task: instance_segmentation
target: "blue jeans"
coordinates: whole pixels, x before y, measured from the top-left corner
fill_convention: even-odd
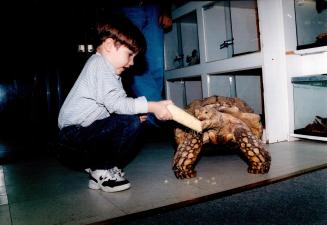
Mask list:
[[[145,55],[145,68],[142,74],[133,74],[132,90],[135,96],[145,96],[148,101],[157,101],[162,100],[163,86],[164,60],[163,55],[164,55],[163,46],[163,30],[158,21],[159,20],[160,10],[159,6],[155,4],[148,4],[141,6],[125,7],[121,9],[122,13],[132,21],[142,32],[146,40],[147,44],[147,49]]]
[[[60,154],[59,158],[67,164],[72,167],[76,166],[80,168],[103,169],[109,169],[115,166],[122,168],[134,157],[138,149],[137,146],[137,142],[143,128],[139,118],[137,115],[124,115],[114,114],[109,117],[101,120],[97,120],[88,127],[84,127],[77,125],[68,126],[60,130],[59,135],[59,144]]]
[[[130,87],[132,92],[135,97],[141,96],[145,96],[148,101],[159,101],[163,99],[163,90],[164,82],[163,78],[164,74],[164,34],[163,29],[159,23],[160,7],[156,4],[146,4],[143,6],[122,7],[121,12],[128,18],[142,31],[147,43],[147,49],[145,53],[144,65],[141,73],[132,74]],[[153,125],[160,126],[161,122],[157,120],[151,112],[148,116],[148,122]]]

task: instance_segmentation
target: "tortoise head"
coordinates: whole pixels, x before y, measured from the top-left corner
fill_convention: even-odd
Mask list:
[[[197,118],[202,121],[205,120],[209,120],[216,116],[217,116],[217,112],[218,112],[216,108],[215,107],[211,105],[207,105],[207,106],[200,107],[195,109],[194,113],[196,118]]]

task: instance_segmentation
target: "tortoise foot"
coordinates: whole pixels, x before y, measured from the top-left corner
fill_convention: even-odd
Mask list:
[[[248,173],[257,174],[264,174],[269,172],[270,166],[270,162],[266,162],[262,163],[255,163],[251,164],[248,168]]]

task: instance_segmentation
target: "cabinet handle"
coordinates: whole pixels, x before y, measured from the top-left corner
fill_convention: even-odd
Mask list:
[[[233,44],[233,40],[235,39],[229,39],[231,40],[226,40],[221,44],[220,45],[220,49],[222,49],[228,47],[228,46]]]
[[[175,59],[174,57],[174,62],[178,61],[182,61],[184,57],[184,55],[182,54],[180,55],[176,55]]]

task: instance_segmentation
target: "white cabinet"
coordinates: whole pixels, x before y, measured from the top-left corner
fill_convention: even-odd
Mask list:
[[[226,1],[192,1],[178,8],[173,11],[173,27],[171,31],[165,34],[165,68],[166,92],[167,98],[172,99],[178,106],[184,106],[190,103],[194,99],[199,99],[213,95],[230,96],[234,96],[242,98],[250,104],[258,113],[263,114],[263,103],[262,99],[260,47],[258,21],[257,4],[256,0],[238,1]]]
[[[203,97],[214,95],[236,96],[245,100],[257,113],[261,114],[265,122],[265,132],[264,139],[268,143],[291,140],[290,135],[298,126],[294,116],[294,104],[299,104],[293,95],[292,77],[327,74],[327,37],[326,33],[327,23],[326,17],[327,9],[326,1],[302,0],[227,0],[223,1],[191,1],[173,10],[174,28],[165,35],[165,80],[167,97],[177,101],[182,106],[188,103],[187,96],[191,89],[192,96],[188,98]],[[185,57],[194,49],[198,50],[197,55],[199,60],[194,64],[188,64]],[[174,66],[174,58],[183,57],[182,63]],[[181,26],[193,27],[188,32],[178,27],[178,21]],[[183,43],[185,38],[192,42],[186,49]],[[178,31],[187,34],[178,36]],[[319,7],[318,2],[323,3]],[[180,82],[179,86],[176,82]]]

